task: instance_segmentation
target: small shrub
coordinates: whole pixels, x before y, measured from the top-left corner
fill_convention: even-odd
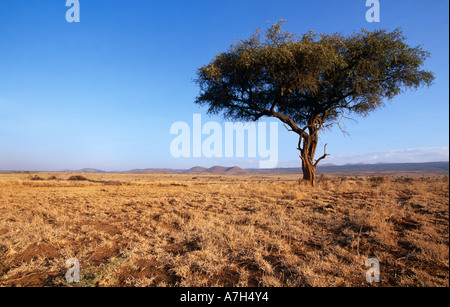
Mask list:
[[[374,177],[370,177],[369,176],[368,181],[372,183],[373,186],[378,186],[378,185],[386,182],[389,180],[386,177],[382,176],[378,176]]]
[[[397,178],[393,180],[394,182],[404,184],[410,184],[414,182],[414,179],[413,178],[401,176],[400,178]]]
[[[75,175],[68,178],[69,181],[85,181],[90,180],[85,177],[80,175]]]
[[[31,181],[43,181],[44,179],[36,175],[35,176],[30,178]]]
[[[324,174],[320,174],[317,178],[317,182],[319,183],[331,180]]]

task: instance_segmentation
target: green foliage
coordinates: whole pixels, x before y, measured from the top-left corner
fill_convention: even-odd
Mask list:
[[[390,99],[410,88],[415,89],[423,85],[431,85],[434,79],[433,73],[421,69],[425,61],[431,55],[420,47],[411,47],[405,42],[406,38],[400,29],[389,32],[383,29],[370,32],[364,31],[347,36],[338,33],[332,34],[317,34],[311,31],[303,35],[296,35],[281,29],[285,21],[281,21],[268,28],[263,39],[259,28],[249,39],[239,41],[227,51],[219,54],[209,64],[199,68],[196,82],[200,88],[200,93],[196,100],[197,104],[209,106],[208,112],[212,114],[222,114],[227,118],[234,120],[257,120],[264,116],[275,117],[282,121],[288,129],[299,135],[298,149],[302,160],[303,178],[305,182],[314,184],[315,172],[319,162],[327,157],[326,146],[324,155],[315,161],[314,159],[318,142],[318,132],[322,129],[338,124],[347,116],[358,115],[364,116],[382,106],[385,101]]]
[[[238,120],[257,120],[263,116],[277,117],[300,135],[310,128],[316,131],[337,122],[344,114],[365,115],[383,105],[383,101],[391,99],[409,88],[415,89],[423,85],[431,85],[434,78],[432,73],[421,69],[424,61],[431,55],[420,47],[413,48],[406,44],[406,38],[400,29],[389,32],[385,30],[364,31],[347,36],[338,33],[332,34],[317,34],[311,31],[303,35],[297,35],[282,30],[283,20],[269,27],[263,39],[259,28],[249,39],[239,41],[227,51],[219,54],[208,64],[199,68],[196,82],[200,88],[200,93],[196,100],[197,104],[208,106],[211,114],[222,114],[228,118]]]

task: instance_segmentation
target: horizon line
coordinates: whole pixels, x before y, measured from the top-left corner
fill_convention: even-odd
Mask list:
[[[153,167],[155,168],[136,168],[124,170],[112,170],[110,171],[97,168],[88,167],[77,169],[48,170],[39,170],[41,171],[34,170],[4,169],[0,169],[0,172],[22,172],[39,173],[43,173],[47,172],[52,173],[79,172],[85,170],[90,170],[98,172],[109,173],[123,173],[135,171],[167,170],[176,171],[187,171],[197,167],[203,168],[206,170],[216,167],[231,168],[239,168],[243,170],[258,170],[265,171],[263,170],[271,171],[269,170],[292,169],[302,169],[302,166],[289,166],[285,167],[263,168],[252,167],[248,168],[243,168],[239,166],[235,165],[232,166],[216,165],[210,167],[199,165],[187,168]],[[328,163],[318,166],[318,168],[325,167],[359,166],[387,165],[402,164],[421,164],[444,163],[450,163],[450,160],[445,161],[441,160],[441,161],[413,162],[387,162],[365,163],[361,162],[357,163],[353,163],[339,164]]]

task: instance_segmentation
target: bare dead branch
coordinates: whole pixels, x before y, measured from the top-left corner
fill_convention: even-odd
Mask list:
[[[339,128],[344,135],[345,136],[350,136],[349,133],[347,133],[341,125],[342,121],[345,119],[351,120],[353,121],[355,120],[349,117],[345,116],[345,110],[341,107],[339,107],[340,111],[341,109],[342,115],[340,119],[337,124]]]
[[[314,165],[314,168],[318,168],[317,167],[320,161],[324,159],[331,154],[327,154],[326,149],[328,144],[325,144],[324,149],[324,155],[318,159],[316,161]]]

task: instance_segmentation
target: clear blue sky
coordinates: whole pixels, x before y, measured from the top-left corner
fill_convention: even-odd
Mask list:
[[[205,110],[193,104],[199,90],[193,81],[198,67],[209,62],[219,51],[226,51],[233,40],[246,38],[258,27],[264,28],[281,19],[288,20],[284,27],[294,33],[304,33],[309,30],[321,33],[341,32],[347,34],[364,29],[385,28],[389,30],[401,27],[412,46],[421,45],[433,54],[424,67],[435,73],[436,79],[434,86],[403,94],[366,118],[357,118],[357,123],[347,122],[346,127],[350,136],[345,136],[337,129],[322,134],[321,145],[328,142],[328,153],[333,154],[322,163],[355,163],[448,161],[449,139],[449,2],[445,0],[381,0],[381,23],[367,23],[365,0],[321,0],[317,1],[287,0],[195,0],[80,0],[80,23],[67,23],[65,17],[66,11],[65,0],[0,0],[0,170],[57,170],[89,167],[107,170],[126,170],[136,168],[188,168],[193,166],[236,165],[243,167],[255,167],[255,160],[247,158],[186,158],[174,159],[170,153],[170,144],[176,136],[170,134],[170,126],[179,120],[191,124],[194,113],[202,114],[202,120],[223,123],[221,118],[208,116]],[[279,126],[279,166],[300,166],[295,136]]]

